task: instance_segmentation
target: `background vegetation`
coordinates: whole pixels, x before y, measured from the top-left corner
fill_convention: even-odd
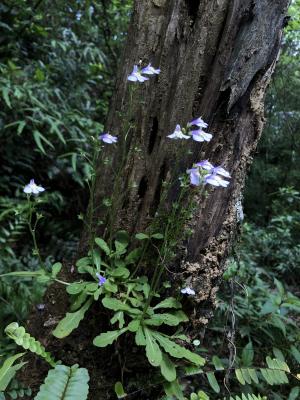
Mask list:
[[[88,199],[85,179],[89,172],[89,166],[80,155],[82,150],[87,150],[88,136],[102,132],[131,9],[131,1],[120,0],[91,2],[87,0],[53,1],[6,0],[0,3],[0,195],[0,274],[18,270],[33,270],[38,268],[37,260],[32,254],[32,246],[24,215],[27,206],[22,188],[33,177],[47,189],[41,204],[44,217],[37,237],[43,253],[49,261],[66,259],[71,260],[75,255],[81,229],[80,214],[85,211]],[[234,250],[220,295],[216,317],[210,324],[199,349],[213,355],[217,353],[225,364],[241,366],[260,365],[268,354],[287,361],[291,368],[299,369],[300,360],[299,331],[300,309],[300,244],[300,195],[299,190],[300,176],[299,157],[300,135],[300,112],[299,108],[300,86],[299,64],[300,40],[299,30],[300,0],[290,7],[291,19],[287,27],[280,60],[267,97],[266,110],[267,124],[248,178],[244,201],[244,219],[241,223],[241,237]],[[31,308],[39,306],[44,287],[32,280],[10,278],[0,280],[0,324],[3,328],[12,321],[23,322]],[[275,400],[283,399],[294,400],[300,396],[300,388],[292,382],[291,387],[273,390],[260,384],[259,389]],[[0,331],[0,355],[10,354],[13,350]],[[195,390],[201,386],[198,380],[194,385]]]

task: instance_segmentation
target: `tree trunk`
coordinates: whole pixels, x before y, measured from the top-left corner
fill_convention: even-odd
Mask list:
[[[112,134],[118,134],[122,141],[117,152],[110,150],[107,155],[113,162],[99,168],[97,178],[96,204],[100,204],[104,198],[111,198],[115,206],[114,211],[109,210],[109,217],[105,216],[105,209],[101,207],[95,219],[105,221],[97,230],[101,234],[107,234],[107,226],[113,222],[113,228],[123,228],[132,233],[143,231],[149,224],[159,208],[163,181],[170,181],[200,160],[208,159],[214,164],[223,164],[233,177],[227,189],[216,189],[205,199],[200,196],[197,210],[189,224],[194,233],[184,245],[186,249],[180,268],[196,290],[195,302],[202,304],[195,325],[205,323],[212,309],[219,280],[236,231],[243,186],[246,174],[263,127],[264,119],[264,95],[277,59],[288,0],[205,0],[149,0],[141,2],[136,1],[127,41],[107,122],[106,129]],[[213,140],[208,144],[189,142],[183,155],[181,149],[183,145],[166,137],[179,124],[185,125],[191,118],[201,116],[209,123],[209,131],[213,133]],[[142,84],[135,93],[132,103],[132,113],[125,111],[130,103],[127,76],[141,59],[144,65],[150,62],[162,70],[157,80]],[[173,190],[164,206],[167,211],[177,195]],[[112,171],[120,170],[116,184],[112,185]],[[180,157],[179,169],[175,162]]]
[[[197,207],[184,228],[193,233],[178,246],[178,257],[170,274],[174,284],[185,281],[195,289],[194,311],[191,321],[190,332],[203,328],[211,315],[220,279],[237,230],[240,201],[246,174],[263,127],[264,119],[264,95],[277,59],[288,0],[136,0],[127,41],[116,82],[116,86],[105,130],[119,137],[118,147],[114,148],[108,146],[105,156],[110,161],[98,167],[94,204],[101,205],[104,199],[111,199],[113,206],[107,214],[105,207],[99,207],[94,221],[102,220],[103,225],[95,224],[95,229],[99,235],[108,236],[110,232],[121,228],[133,233],[145,231],[161,206],[163,182],[171,182],[195,162],[206,159],[217,165],[222,164],[231,174],[232,178],[228,189],[215,189],[205,198],[195,193]],[[81,335],[86,336],[86,324],[68,339],[62,341],[60,347],[67,354],[66,346],[72,347],[73,354],[81,349],[71,360],[89,368],[92,375],[92,388],[90,400],[115,398],[111,384],[120,379],[112,356],[102,349],[86,347],[80,342]],[[184,124],[201,115],[209,124],[209,132],[213,133],[213,139],[207,145],[194,142],[184,143],[170,140],[166,136],[174,131],[176,124]],[[127,82],[127,76],[141,59],[144,66],[150,62],[161,69],[161,75],[137,87],[131,100],[128,86],[139,84]],[[178,186],[174,186],[163,200],[163,208],[167,213],[178,196]],[[90,322],[90,341],[100,330],[96,323]],[[142,395],[140,391],[135,398],[159,398],[155,393]],[[52,300],[58,289],[51,287],[47,298]],[[46,316],[58,314],[57,310],[50,306]],[[39,336],[44,338],[49,332],[44,326]],[[42,323],[39,319],[28,325],[41,327]],[[127,357],[126,349],[121,349],[122,357]],[[96,306],[92,311],[99,315]],[[108,364],[115,366],[107,371]],[[131,101],[131,109],[126,109]],[[86,247],[83,240],[82,248]]]

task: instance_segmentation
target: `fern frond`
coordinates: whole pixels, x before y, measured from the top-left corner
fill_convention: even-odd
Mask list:
[[[83,368],[78,368],[78,364],[71,367],[69,367],[62,365],[57,365],[54,369],[50,370],[46,378],[44,383],[40,388],[39,393],[36,395],[35,400],[86,400],[88,395],[89,389],[88,383],[89,379],[89,375],[87,369]]]
[[[13,322],[5,328],[5,332],[10,338],[14,340],[17,345],[21,346],[25,349],[35,353],[46,360],[52,367],[56,367],[56,363],[49,352],[46,352],[45,347],[37,340],[31,336],[26,332],[25,327],[19,326],[17,322]]]

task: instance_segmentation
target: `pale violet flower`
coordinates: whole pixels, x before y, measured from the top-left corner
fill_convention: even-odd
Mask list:
[[[168,138],[173,139],[190,139],[190,136],[186,135],[183,133],[181,128],[180,125],[176,125],[176,127],[173,133],[167,136]]]
[[[188,170],[187,171],[187,172],[190,176],[190,183],[195,186],[199,186],[201,182],[201,176],[199,170],[199,168],[193,168]]]
[[[31,179],[29,184],[28,184],[24,187],[23,192],[27,194],[33,194],[37,195],[42,192],[46,189],[41,186],[36,185],[36,182],[35,184],[34,179]]]
[[[200,142],[204,142],[205,141],[209,142],[212,138],[212,134],[204,132],[202,129],[198,129],[200,130],[195,130],[191,131],[192,136],[193,140]]]
[[[195,164],[198,167],[200,167],[206,170],[211,171],[214,167],[208,160],[204,160],[204,161],[199,162]]]
[[[200,116],[199,118],[197,118],[188,123],[188,126],[198,126],[200,128],[207,128],[208,126],[209,125],[205,122],[203,120]]]
[[[99,138],[100,140],[108,144],[112,144],[117,142],[118,138],[115,136],[113,136],[108,133],[104,133],[99,136]]]
[[[228,171],[226,171],[223,167],[219,166],[218,167],[214,167],[213,169],[213,173],[216,174],[224,176],[225,178],[229,178],[231,177]]]
[[[134,65],[133,71],[131,73],[128,77],[127,79],[130,81],[135,82],[139,82],[143,83],[145,81],[149,80],[149,78],[142,76],[141,71],[138,67],[137,65]]]
[[[153,75],[158,74],[160,73],[160,69],[156,69],[150,65],[152,64],[150,62],[149,65],[141,70],[142,73],[144,74]]]
[[[103,286],[105,283],[106,282],[106,278],[99,273],[96,273],[96,275],[99,281],[98,284],[99,286]]]
[[[213,174],[209,174],[204,177],[205,183],[209,184],[213,186],[219,187],[219,186],[223,187],[227,187],[228,186],[230,182],[225,180],[220,176],[214,173]]]
[[[190,287],[186,287],[186,288],[181,289],[181,293],[184,294],[191,295],[195,295],[195,291],[191,288]]]

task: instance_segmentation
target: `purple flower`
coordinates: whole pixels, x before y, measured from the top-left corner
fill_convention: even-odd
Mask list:
[[[46,190],[41,186],[36,185],[36,182],[35,184],[34,179],[31,179],[29,184],[28,184],[24,187],[23,192],[27,194],[34,194],[38,195],[41,191],[42,192]]]
[[[99,281],[98,284],[100,287],[104,285],[106,281],[106,278],[99,273],[96,273],[96,275]]]
[[[200,128],[207,128],[208,126],[209,125],[205,122],[203,120],[200,116],[199,118],[197,118],[188,123],[188,126],[192,126],[194,125],[199,127]]]
[[[185,136],[181,129],[180,125],[176,125],[176,127],[173,133],[167,136],[168,138],[173,139],[190,139],[190,136],[186,135]]]
[[[210,184],[210,185],[218,187],[219,186],[223,187],[227,187],[228,186],[230,182],[225,180],[220,176],[214,173],[210,174],[209,174],[204,177],[205,183]]]
[[[195,291],[191,288],[190,287],[186,287],[186,288],[181,289],[181,293],[184,294],[191,295],[195,295]]]
[[[192,185],[199,186],[201,182],[201,178],[199,170],[199,168],[193,168],[188,170],[187,171],[187,172],[190,176],[190,182]]]
[[[202,129],[198,129],[200,130],[195,130],[191,131],[192,136],[194,141],[203,142],[205,141],[209,142],[211,140],[212,136],[212,134],[204,132]]]
[[[214,167],[213,169],[213,173],[224,176],[225,178],[229,178],[231,177],[228,171],[226,171],[223,167],[219,166],[218,167]]]
[[[200,167],[204,169],[209,171],[213,169],[214,167],[208,160],[204,160],[204,161],[199,162],[195,164],[198,167]]]
[[[150,79],[141,75],[141,71],[138,67],[137,65],[134,65],[133,71],[131,73],[128,77],[127,79],[130,81],[134,82],[138,82],[136,81],[143,83],[143,82],[148,80]]]
[[[100,140],[106,143],[111,144],[116,143],[118,139],[116,136],[113,136],[108,133],[104,133],[99,136],[99,138]]]
[[[150,62],[149,65],[141,70],[141,73],[151,75],[159,74],[161,71],[160,69],[156,69],[150,65],[152,64]]]

